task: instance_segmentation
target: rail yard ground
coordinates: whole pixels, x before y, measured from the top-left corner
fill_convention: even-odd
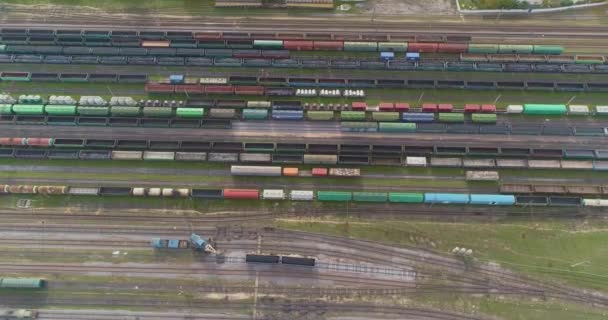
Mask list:
[[[0,197],[0,308],[37,310],[39,319],[361,319],[605,319],[608,315],[608,279],[606,275],[608,184],[608,58],[606,10],[599,9],[530,18],[462,17],[454,14],[454,1],[413,1],[371,0],[346,14],[311,9],[293,10],[215,9],[211,1],[20,1],[0,1]],[[394,51],[396,67],[378,57],[385,50]],[[352,97],[351,89],[364,89],[364,97]],[[326,97],[325,89],[337,91],[339,97]],[[410,13],[433,10],[433,15]]]
[[[432,101],[436,103],[451,103],[455,104],[476,103],[493,103],[500,109],[504,109],[511,104],[538,103],[538,102],[559,104],[568,102],[577,104],[598,105],[604,104],[608,98],[608,93],[602,92],[564,92],[542,91],[506,90],[486,90],[474,91],[462,89],[366,89],[367,96],[365,100],[372,104],[390,100],[408,103],[415,105],[425,101]],[[187,100],[187,96],[183,94],[173,94],[169,95],[145,93],[141,85],[133,84],[89,83],[64,83],[40,82],[6,83],[0,82],[0,90],[14,95],[27,94],[63,94],[77,97],[81,95],[96,95],[108,98],[114,95],[130,96],[135,99],[172,100]],[[311,103],[347,103],[353,99],[313,97],[282,97],[281,100],[296,100]],[[260,99],[257,97],[252,97],[243,96],[242,99]],[[547,75],[547,80],[553,75]],[[489,79],[493,75],[487,75]],[[551,117],[555,119],[559,117]]]

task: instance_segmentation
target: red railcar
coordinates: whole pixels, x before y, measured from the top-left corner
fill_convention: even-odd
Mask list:
[[[352,102],[351,107],[352,110],[357,111],[366,111],[368,106],[367,105],[365,102]]]
[[[432,113],[437,112],[438,108],[438,104],[426,103],[422,105],[422,112],[427,112]]]
[[[407,103],[396,103],[395,106],[395,111],[401,112],[405,112],[409,111],[410,107],[411,106]]]
[[[55,139],[49,138],[27,138],[26,140],[26,144],[29,146],[48,147],[52,145],[54,140]]]
[[[297,41],[291,40],[285,40],[284,42],[283,40],[283,45],[284,49],[289,50],[307,51],[311,51],[314,50],[314,42],[312,41],[301,40]]]
[[[394,109],[394,104],[389,102],[383,102],[378,105],[379,109],[379,111],[393,111]]]
[[[431,53],[436,53],[438,49],[438,43],[426,43],[414,42],[408,44],[408,51],[410,52]]]
[[[481,112],[486,113],[496,113],[496,106],[494,105],[489,104],[485,104],[481,106]]]
[[[314,40],[313,45],[314,50],[343,50],[343,45],[344,47],[343,41],[315,41]]]
[[[259,199],[259,191],[255,189],[224,189],[223,191],[223,195],[224,199],[248,199],[255,200]]]
[[[474,113],[479,112],[481,108],[480,105],[476,104],[466,104],[464,110],[465,113]]]
[[[325,176],[329,175],[328,174],[328,169],[326,168],[313,168],[312,171],[312,175],[316,177]]]
[[[175,92],[175,87],[174,85],[164,84],[155,84],[151,83],[145,85],[145,92],[152,93],[171,93]]]
[[[451,104],[439,104],[437,107],[438,112],[452,112],[453,110],[453,105]]]
[[[234,92],[234,87],[229,85],[224,86],[214,85],[206,85],[208,86],[204,86],[204,92],[208,94],[233,94]]]
[[[175,92],[178,93],[198,94],[203,94],[204,92],[204,87],[200,85],[175,85]]]
[[[264,95],[264,87],[262,86],[235,86],[235,93],[238,95],[257,95],[259,96]]]
[[[8,145],[12,146],[21,145],[26,145],[27,143],[27,138],[0,138],[0,145]]]

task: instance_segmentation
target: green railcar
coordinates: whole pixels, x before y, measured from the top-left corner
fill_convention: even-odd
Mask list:
[[[378,51],[383,52],[407,52],[408,47],[408,43],[406,42],[379,42],[378,45]]]
[[[101,116],[99,117],[108,116],[110,113],[110,108],[108,107],[102,107],[82,106],[78,106],[77,109],[77,113],[81,116]]]
[[[75,116],[77,113],[77,107],[74,105],[46,105],[45,107],[45,111],[47,115],[52,116]]]
[[[465,118],[463,113],[439,113],[438,116],[438,120],[441,122],[460,123],[464,122]]]
[[[139,116],[140,114],[140,108],[138,107],[115,106],[114,106],[110,108],[110,111],[112,116],[125,117],[132,117]]]
[[[554,105],[548,104],[525,104],[524,107],[523,114],[536,115],[563,115],[567,113],[567,109],[566,105],[562,105],[558,104]]]
[[[306,117],[308,120],[321,121],[326,121],[333,120],[334,118],[334,112],[332,111],[307,111],[306,113]]]
[[[2,278],[0,281],[0,288],[24,289],[38,289],[44,287],[44,280],[39,278]]]
[[[317,193],[317,197],[318,201],[328,201],[347,202],[352,201],[352,193],[350,192],[327,191],[318,191]]]
[[[248,120],[260,120],[267,119],[268,117],[268,110],[266,109],[243,109],[243,119]]]
[[[173,112],[172,108],[168,107],[144,107],[143,110],[143,115],[146,117],[160,117],[167,118],[172,116]]]
[[[531,45],[514,45],[500,44],[498,47],[498,53],[512,53],[525,54],[529,54],[533,53],[534,49],[535,48]]]
[[[399,112],[373,112],[372,115],[372,119],[375,121],[399,121],[400,117]]]
[[[254,48],[267,49],[283,49],[283,41],[281,40],[254,40],[253,46]]]
[[[423,203],[424,201],[424,194],[422,193],[389,193],[388,196],[389,202],[396,203]]]
[[[353,192],[352,196],[354,201],[357,202],[386,202],[387,200],[388,195],[387,193],[379,192]]]
[[[471,115],[472,121],[472,122],[477,123],[496,123],[497,121],[497,115],[495,114],[481,114],[475,113]]]
[[[495,44],[469,44],[468,53],[489,54],[498,53],[499,47],[499,45]]]
[[[6,52],[7,46],[8,45],[0,45],[0,53],[2,53]]]
[[[12,115],[13,113],[12,104],[0,104],[0,115]]]
[[[44,115],[44,105],[30,105],[20,104],[17,104],[13,105],[12,111],[17,115]]]
[[[182,118],[202,118],[205,114],[205,109],[203,108],[177,108],[176,111],[176,116]]]
[[[417,125],[414,123],[385,123],[381,122],[380,124],[379,122],[378,128],[380,132],[398,132],[415,133],[416,131]]]
[[[553,55],[559,55],[563,53],[564,51],[564,47],[560,46],[548,45],[534,45],[533,48],[533,52],[534,54]]]
[[[344,51],[352,51],[373,52],[378,51],[378,43],[376,42],[353,42],[345,41],[344,44]]]
[[[364,111],[341,111],[340,114],[340,120],[345,121],[362,121],[366,120],[366,115]]]

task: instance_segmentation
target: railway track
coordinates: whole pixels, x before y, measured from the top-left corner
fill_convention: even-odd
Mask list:
[[[329,241],[318,235],[313,238],[308,238],[299,233],[291,232],[283,236],[273,237],[265,234],[262,249],[265,251],[270,250],[279,254],[292,253],[307,255],[316,255],[321,253],[335,258],[353,260],[378,265],[395,267],[403,269],[404,265],[417,269],[422,264],[435,267],[440,266],[450,271],[451,275],[447,275],[440,272],[416,271],[416,278],[424,285],[425,281],[431,281],[442,279],[459,286],[478,286],[477,289],[484,291],[476,293],[500,293],[507,290],[529,290],[528,293],[536,296],[551,297],[604,305],[606,301],[602,298],[579,294],[560,287],[530,282],[514,274],[493,270],[489,271],[482,268],[474,270],[469,273],[464,273],[467,268],[459,261],[438,256],[433,253],[421,254],[418,248],[416,253],[390,250],[376,244],[371,247],[367,247],[356,241],[345,239]],[[292,242],[296,240],[311,243],[320,242],[329,249],[311,249],[304,246],[289,244],[288,240]],[[253,250],[256,246],[251,244],[247,245],[241,243],[234,246],[229,243],[219,242],[219,247],[223,249],[233,248],[243,250]],[[96,270],[89,270],[86,272],[122,272],[122,269],[112,269],[103,268]],[[136,273],[170,273],[168,269],[149,271],[145,269]],[[30,268],[21,265],[18,270],[34,272],[40,271],[38,267]],[[356,280],[352,280],[352,284],[362,284]],[[78,269],[70,269],[69,272],[76,272]],[[226,275],[225,270],[217,275]],[[496,279],[500,282],[493,283],[491,279]],[[334,248],[346,248],[346,251]],[[518,291],[519,295],[524,291]],[[269,237],[272,242],[268,243]]]
[[[523,35],[534,38],[543,38],[555,36],[607,36],[608,26],[586,26],[563,24],[533,24],[519,23],[515,24],[508,20],[497,23],[493,20],[484,23],[483,20],[467,21],[458,20],[446,23],[444,18],[435,20],[429,15],[425,21],[413,21],[402,16],[389,17],[381,16],[373,22],[370,17],[335,16],[330,19],[326,17],[272,16],[224,17],[205,17],[204,21],[197,17],[178,16],[173,17],[157,14],[149,15],[127,14],[116,14],[100,11],[88,13],[81,10],[63,12],[46,8],[37,10],[31,7],[17,7],[4,5],[4,13],[2,22],[11,27],[26,25],[33,27],[72,26],[84,26],[88,29],[105,28],[110,25],[117,29],[132,29],[134,26],[141,30],[156,30],[160,28],[173,31],[189,30],[204,31],[220,30],[284,32],[291,31],[326,32],[355,32],[384,33],[402,34],[404,29],[411,33],[434,34],[438,33],[504,36],[509,35]]]
[[[411,308],[381,306],[368,304],[339,304],[316,302],[301,303],[297,302],[282,302],[264,301],[257,304],[254,308],[259,312],[268,313],[268,317],[278,314],[286,319],[297,315],[301,317],[306,315],[320,317],[328,313],[332,313],[344,315],[360,315],[376,316],[380,315],[392,317],[396,319],[429,320],[480,320],[485,318],[477,316],[469,316],[448,312]],[[199,301],[195,300],[191,302],[177,302],[163,303],[162,306],[177,310],[187,310],[194,313],[203,310],[252,310],[254,306],[250,303],[244,302],[215,302],[211,304],[206,301]],[[151,299],[130,300],[130,301],[108,298],[103,301],[105,305],[111,305],[119,307],[147,307],[154,309],[159,308],[159,301]],[[87,301],[81,298],[70,299],[52,298],[46,300],[53,304],[86,307],[95,307],[100,306],[99,302]],[[40,315],[40,319],[58,319],[54,317],[59,312],[64,312],[65,317],[60,319],[70,319],[70,313],[75,313],[78,317],[77,311],[43,311]],[[235,319],[252,319],[249,315],[245,316],[241,315],[225,315],[219,316],[215,319],[230,320]],[[190,320],[199,318],[189,313],[182,318]],[[76,318],[88,320],[87,316],[97,317],[97,314],[85,313],[84,317]],[[213,319],[213,314],[208,318],[207,314],[199,319]],[[155,320],[155,318],[148,318],[144,316],[138,316],[142,320],[146,319]],[[117,318],[93,318],[98,320],[113,319]],[[20,304],[26,308],[29,304]]]
[[[334,246],[340,245],[355,250],[366,252],[383,253],[384,261],[392,262],[394,258],[401,258],[410,262],[413,268],[419,263],[423,263],[429,266],[435,267],[439,266],[447,270],[456,271],[458,275],[464,278],[470,277],[468,274],[462,274],[465,269],[464,262],[453,259],[439,256],[435,253],[431,252],[422,257],[419,253],[414,253],[413,249],[420,252],[420,248],[404,247],[411,251],[402,251],[397,253],[393,250],[387,250],[386,246],[372,242],[360,240],[350,240],[345,238],[294,231],[286,232],[282,230],[284,239],[313,241]],[[470,280],[477,281],[486,281],[486,277],[497,279],[513,285],[518,284],[524,287],[530,287],[540,290],[544,290],[547,296],[588,303],[605,306],[608,306],[608,297],[596,295],[583,290],[573,289],[569,287],[561,285],[540,282],[526,277],[482,264],[476,264],[473,268],[468,270],[472,273]],[[381,260],[377,260],[376,263],[381,262]],[[482,279],[477,277],[482,275]]]

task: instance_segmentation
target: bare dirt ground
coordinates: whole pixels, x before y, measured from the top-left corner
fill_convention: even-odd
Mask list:
[[[361,6],[362,11],[369,13],[375,12],[378,15],[419,14],[431,14],[435,15],[440,14],[454,14],[457,12],[454,0],[370,0]]]

